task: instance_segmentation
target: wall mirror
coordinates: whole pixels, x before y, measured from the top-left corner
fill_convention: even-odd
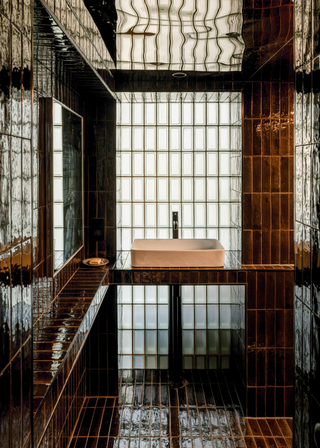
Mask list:
[[[53,98],[43,98],[40,102],[41,116],[44,121],[40,126],[40,138],[43,138],[43,144],[45,155],[45,167],[42,178],[42,186],[45,193],[46,216],[43,227],[45,246],[39,250],[45,251],[44,257],[46,261],[46,271],[48,276],[52,276],[60,270],[83,246],[83,120],[81,116]]]
[[[83,243],[83,216],[82,173],[82,118],[78,115],[57,101],[53,100],[53,239],[54,271],[58,270],[79,250]]]

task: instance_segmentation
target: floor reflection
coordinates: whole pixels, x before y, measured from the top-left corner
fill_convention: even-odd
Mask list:
[[[180,389],[169,388],[167,370],[121,370],[120,375],[120,398],[96,397],[86,397],[70,448],[108,448],[112,447],[123,448],[188,448],[200,448],[281,447],[288,448],[292,447],[292,418],[245,418],[234,383],[229,370],[193,371],[184,371],[189,384]]]

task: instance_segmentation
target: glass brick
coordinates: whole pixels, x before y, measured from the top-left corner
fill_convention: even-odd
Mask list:
[[[156,204],[150,203],[151,204],[147,204],[149,203],[145,204],[145,210],[146,222],[146,226],[156,226]]]
[[[143,148],[143,128],[138,127],[134,127],[133,130],[133,149],[136,150],[142,150]]]
[[[170,127],[170,149],[176,151],[180,151],[181,149],[180,138],[181,140],[181,132],[180,128]]]
[[[193,174],[193,154],[191,153],[183,153],[182,156],[182,175],[185,176],[189,176]]]
[[[144,356],[133,356],[133,368],[136,369],[143,369],[145,368],[144,363]]]
[[[63,178],[61,177],[54,177],[54,201],[56,202],[60,201],[63,201]]]
[[[156,128],[151,127],[147,127],[145,132],[146,140],[145,148],[149,151],[151,150],[155,150],[156,148]]]
[[[192,285],[181,285],[181,299],[183,304],[186,303],[193,303],[194,301],[194,286]]]
[[[209,151],[211,150],[218,150],[218,127],[208,127],[207,130],[207,147]]]
[[[121,127],[120,134],[120,139],[121,151],[126,150],[130,150],[131,148],[131,128],[127,127]]]
[[[181,160],[180,153],[170,153],[170,175],[173,176],[180,176],[181,174]]]
[[[158,176],[168,176],[168,153],[160,153],[162,152],[158,153],[158,167],[157,165]]]
[[[219,330],[208,330],[208,353],[211,354],[219,354]]]
[[[194,207],[195,207],[195,225],[201,227],[207,226],[206,225],[206,204],[204,203],[196,203]]]
[[[133,354],[144,354],[144,331],[140,331],[134,330],[133,333]]]
[[[55,151],[58,150],[62,151],[62,126],[54,126],[53,131],[53,147]]]
[[[158,178],[158,201],[163,202],[165,201],[168,202],[168,178]]]
[[[229,305],[220,305],[220,328],[225,329],[230,329],[231,327],[231,306]]]
[[[120,102],[120,123],[129,125],[131,122],[131,104],[126,102],[122,102],[121,104]]]
[[[136,329],[144,329],[145,325],[144,318],[144,306],[142,305],[133,305],[133,328]]]
[[[193,105],[192,103],[182,103],[182,122],[184,125],[187,124],[192,124],[192,119],[193,115],[192,111]]]
[[[196,330],[195,333],[195,353],[198,354],[205,354],[206,352],[206,331],[204,330]]]
[[[230,129],[229,127],[221,126],[219,128],[219,148],[222,150],[229,150],[230,148]]]
[[[205,191],[206,189],[206,183],[205,178],[195,178],[194,183],[194,189],[195,197],[195,201],[205,201],[206,197]]]
[[[195,308],[195,328],[198,329],[205,329],[206,327],[206,305],[196,305]]]
[[[145,341],[146,349],[146,354],[156,354],[157,352],[157,331],[155,330],[153,331],[149,330],[148,330],[144,333],[146,333]]]
[[[133,206],[133,225],[139,227],[144,226],[144,204],[134,203]]]
[[[145,180],[146,186],[146,201],[155,201],[156,199],[156,178],[146,178],[146,182]]]
[[[144,179],[142,178],[134,178],[133,181],[133,200],[136,201],[143,201],[144,199]]]
[[[136,125],[143,124],[143,103],[133,103],[132,106],[132,114],[133,124]]]
[[[205,128],[200,127],[196,127],[194,133],[195,131],[195,149],[200,151],[205,149]]]
[[[145,170],[146,176],[152,176],[156,175],[156,154],[154,153],[146,153],[145,156]]]
[[[121,175],[125,176],[127,175],[131,175],[131,154],[129,153],[121,153]]]
[[[188,354],[194,354],[194,334],[193,330],[183,330],[182,333],[182,351],[183,355]]]
[[[210,176],[214,176],[218,174],[218,165],[217,160],[218,158],[216,153],[208,153],[207,156],[207,175]]]
[[[170,181],[170,201],[181,201],[181,195],[180,188],[181,182],[180,178],[171,178]]]
[[[188,127],[184,127],[183,129],[182,127],[182,150],[185,151],[189,151],[193,149],[193,129]]]
[[[194,327],[194,306],[192,305],[183,305],[182,308],[182,328],[185,329],[193,329]]]
[[[207,305],[207,317],[208,321],[207,326],[208,329],[215,329],[219,328],[219,306],[217,305]]]
[[[181,104],[179,103],[170,103],[170,123],[174,125],[182,123],[181,122],[181,116],[180,118],[181,110]]]
[[[157,131],[158,136],[157,149],[167,151],[168,149],[168,128],[164,127],[158,127],[158,133]]]
[[[168,227],[169,223],[168,210],[168,205],[166,204],[158,204],[158,226],[162,226]]]
[[[205,124],[205,103],[203,102],[201,103],[195,103],[195,120],[194,120],[196,125],[200,125]]]
[[[63,165],[62,156],[62,152],[54,152],[54,176],[62,176],[63,174]]]
[[[145,302],[148,303],[156,303],[157,301],[157,289],[156,285],[149,285],[144,287],[145,291]]]
[[[157,115],[158,120],[158,124],[167,124],[168,122],[168,104],[166,103],[158,103],[158,117]]]
[[[144,286],[140,285],[135,285],[133,288],[133,303],[143,303],[144,301],[144,290],[145,292]]]
[[[226,175],[228,176],[231,174],[230,171],[231,166],[230,153],[220,153],[219,156],[219,163],[220,175],[222,176]]]
[[[231,348],[231,331],[229,330],[221,330],[220,333],[220,354],[226,355],[230,354]]]
[[[207,200],[210,201],[218,201],[218,178],[210,177],[212,178],[207,178]]]
[[[207,105],[207,124],[209,125],[214,124],[218,124],[218,103],[214,103],[208,102]]]
[[[191,178],[183,178],[182,181],[182,197],[183,201],[192,201],[193,199],[193,179]]]
[[[182,224],[184,227],[188,227],[193,226],[193,208],[192,204],[184,204],[186,203],[182,204]]]
[[[130,201],[131,199],[131,179],[129,178],[121,178],[121,200],[124,201]]]
[[[220,124],[230,124],[230,103],[226,102],[219,104],[219,118]]]
[[[161,329],[167,329],[168,327],[168,306],[166,305],[159,305],[158,308],[158,328]]]
[[[206,286],[204,285],[199,285],[195,286],[195,302],[198,303],[206,303],[207,299],[206,292],[207,294]]]
[[[205,153],[195,153],[194,158],[194,163],[195,167],[194,172],[195,176],[203,176],[206,174],[205,171]]]
[[[220,202],[219,207],[219,212],[220,222],[220,226],[225,226],[227,227],[231,225],[230,216],[230,204],[221,204]]]
[[[150,124],[151,125],[156,124],[156,104],[152,103],[146,103],[145,106],[145,120],[146,124]]]
[[[132,331],[130,330],[123,330],[121,331],[122,335],[122,341],[121,354],[132,354]]]
[[[56,125],[62,125],[62,106],[58,103],[54,101],[53,104],[53,124]]]
[[[130,227],[131,225],[131,204],[125,203],[123,203],[121,209],[121,222],[122,226],[126,227]]]

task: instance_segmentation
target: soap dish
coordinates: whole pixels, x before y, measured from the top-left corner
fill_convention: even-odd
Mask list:
[[[108,259],[100,258],[90,258],[83,260],[83,264],[90,267],[99,267],[107,265],[109,262],[109,260]]]

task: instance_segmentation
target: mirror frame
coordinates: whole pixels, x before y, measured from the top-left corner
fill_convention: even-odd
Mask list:
[[[44,162],[40,170],[40,183],[39,187],[40,195],[39,205],[45,205],[45,215],[43,225],[39,226],[44,235],[39,235],[39,242],[44,242],[44,247],[39,249],[42,255],[39,259],[45,260],[45,265],[46,275],[50,277],[55,277],[70,261],[84,246],[84,131],[84,121],[83,117],[61,102],[53,97],[48,98],[41,98],[39,101],[39,112],[40,116],[39,131],[39,149],[44,151]],[[53,200],[54,188],[54,184],[53,165],[54,161],[53,138],[53,107],[54,101],[81,119],[81,174],[82,186],[81,191],[82,213],[82,241],[80,247],[71,255],[69,259],[64,261],[62,265],[56,270],[54,270],[54,204]]]

